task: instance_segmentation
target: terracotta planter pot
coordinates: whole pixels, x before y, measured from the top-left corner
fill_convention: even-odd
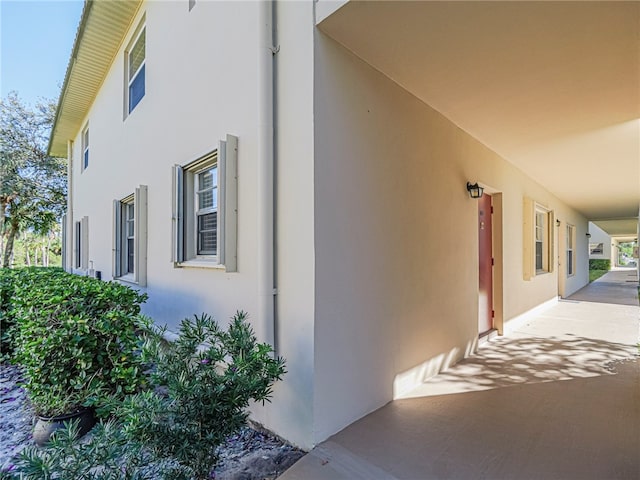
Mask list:
[[[90,431],[96,423],[96,420],[93,409],[85,409],[74,413],[51,417],[36,416],[36,421],[33,433],[34,442],[39,446],[44,446],[49,440],[51,436],[55,431],[65,427],[65,423],[69,423],[73,421],[79,421],[78,425],[79,429],[77,437],[78,439]]]

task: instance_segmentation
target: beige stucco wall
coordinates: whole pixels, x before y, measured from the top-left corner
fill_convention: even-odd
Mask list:
[[[477,340],[478,290],[477,203],[470,199],[465,187],[467,181],[478,181],[502,196],[502,224],[504,300],[502,306],[505,322],[563,293],[574,291],[587,282],[586,247],[586,220],[533,181],[429,107],[321,33],[317,33],[315,51],[315,242],[316,249],[315,388],[315,437],[319,441],[359,417],[392,400],[396,378],[422,365],[426,372],[449,365],[472,351]],[[523,281],[523,198],[527,196],[553,210],[557,219],[577,226],[578,258],[576,275],[563,281],[561,293],[558,279],[562,269]],[[557,254],[558,232],[553,231]]]
[[[257,178],[258,138],[258,2],[203,2],[198,1],[190,13],[186,2],[146,2],[141,8],[84,122],[90,129],[90,164],[82,173],[80,131],[74,141],[73,164],[73,219],[89,216],[89,258],[105,280],[111,279],[113,222],[112,200],[126,198],[139,185],[148,185],[148,242],[147,287],[143,289],[150,297],[143,310],[157,322],[175,330],[181,319],[205,311],[224,324],[239,308],[247,311],[260,341],[267,341],[269,328],[258,308],[257,260],[259,255]],[[292,13],[281,33],[283,37],[280,90],[282,99],[279,114],[286,131],[279,139],[279,173],[283,187],[278,192],[278,260],[277,339],[278,353],[288,360],[285,381],[276,385],[273,403],[253,408],[253,418],[300,446],[311,447],[313,285],[312,154],[312,64],[309,55],[312,39],[312,4],[303,9],[283,4],[280,14],[284,17]],[[238,137],[238,273],[208,268],[174,268],[171,258],[172,165],[183,165],[216,148],[228,133]],[[146,94],[131,114],[123,121],[124,50],[144,14],[146,18]],[[302,42],[307,44],[306,56],[300,54]]]

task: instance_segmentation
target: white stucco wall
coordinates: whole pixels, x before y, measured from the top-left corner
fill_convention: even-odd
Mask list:
[[[596,244],[603,243],[603,250],[602,254],[590,254],[590,259],[606,259],[611,260],[616,258],[613,247],[613,243],[611,236],[595,224],[589,221],[589,232],[591,236],[588,240],[588,244]]]
[[[325,438],[350,422],[392,400],[395,379],[420,366],[426,372],[449,365],[472,351],[478,336],[478,270],[477,203],[470,199],[465,187],[467,181],[478,181],[502,196],[502,222],[504,299],[502,307],[505,321],[554,298],[560,293],[559,276],[565,273],[560,269],[523,281],[523,197],[529,197],[555,212],[556,219],[576,225],[578,258],[576,275],[563,281],[566,294],[587,283],[586,244],[587,221],[525,175],[422,102],[327,37],[317,33],[315,53],[315,243],[316,247],[315,400],[316,440]],[[557,254],[566,252],[558,250],[557,231],[553,233]]]
[[[264,342],[269,329],[258,309],[257,259],[260,242],[258,235],[257,159],[258,155],[258,2],[199,2],[189,11],[187,2],[145,2],[137,15],[83,124],[90,128],[90,166],[82,173],[80,131],[74,140],[72,213],[75,220],[89,216],[89,258],[105,280],[112,279],[112,203],[131,194],[138,185],[148,185],[148,240],[147,285],[143,290],[150,296],[143,312],[175,331],[181,319],[205,311],[224,324],[239,308],[248,312],[259,339]],[[311,3],[305,9],[283,4],[280,14],[285,18],[292,12],[282,31],[283,43],[280,81],[278,86],[282,99],[279,114],[287,132],[280,135],[278,168],[283,188],[278,191],[278,276],[279,284],[277,340],[278,353],[287,359],[286,379],[276,386],[272,404],[253,407],[253,418],[298,445],[311,447],[313,289],[312,150],[312,61],[310,56],[313,27]],[[237,274],[210,268],[175,268],[171,260],[172,165],[183,165],[216,148],[228,133],[238,137],[238,209]],[[133,112],[123,120],[124,50],[144,15],[146,26],[146,93]],[[300,42],[307,43],[306,51],[299,48]]]

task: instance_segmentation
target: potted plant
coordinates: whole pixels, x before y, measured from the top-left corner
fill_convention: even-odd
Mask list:
[[[114,401],[123,399],[125,395],[137,392],[144,386],[143,367],[139,352],[144,332],[149,329],[149,320],[140,315],[140,304],[146,300],[146,296],[115,282],[104,282],[91,278],[58,272],[29,278],[15,285],[12,312],[15,321],[14,344],[14,359],[24,367],[25,387],[38,416],[33,436],[38,444],[46,443],[51,433],[75,417],[80,417],[80,435],[85,433],[95,424],[94,413],[99,417],[107,416]]]

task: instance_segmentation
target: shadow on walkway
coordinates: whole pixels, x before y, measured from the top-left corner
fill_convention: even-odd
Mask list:
[[[396,400],[350,425],[315,448],[282,476],[282,480],[474,479],[578,479],[583,480],[640,479],[640,361],[638,355],[638,339],[640,316],[635,283],[628,282],[634,271],[613,271],[567,299],[527,320],[508,337],[500,337],[489,342],[474,355],[422,384],[403,399]]]
[[[633,352],[629,345],[575,336],[568,334],[565,338],[548,337],[531,337],[512,339],[501,338],[494,340],[485,348],[480,349],[477,354],[464,360],[449,370],[441,373],[425,383],[424,388],[419,387],[404,398],[477,391],[516,385],[576,379],[611,374],[611,363],[619,360],[628,359]]]

